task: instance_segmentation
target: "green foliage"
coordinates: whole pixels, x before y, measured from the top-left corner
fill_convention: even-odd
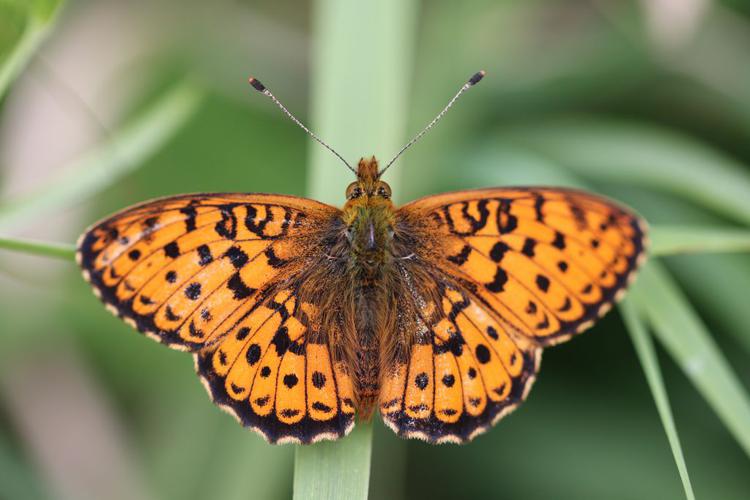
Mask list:
[[[33,216],[74,203],[78,199],[97,193],[114,184],[129,172],[142,165],[143,161],[160,149],[163,145],[192,115],[200,101],[201,93],[190,83],[180,82],[132,123],[124,127],[108,142],[88,153],[69,167],[64,167],[61,178],[53,178],[43,183],[33,192],[26,195],[21,199],[13,200],[0,204],[0,229],[4,230]]]
[[[53,26],[58,12],[63,4],[63,0],[1,0],[0,5],[0,98],[4,95],[8,87],[21,71],[46,37]]]
[[[642,272],[639,282],[635,286],[632,294],[633,300],[643,312],[651,325],[655,334],[682,369],[716,411],[748,455],[750,455],[750,400],[746,391],[717,347],[710,333],[674,282],[658,262],[651,262]]]
[[[624,321],[631,336],[661,418],[663,426],[667,435],[682,482],[686,497],[691,500],[695,498],[682,449],[669,403],[666,389],[652,339],[637,311],[628,299],[621,304],[620,309]]]

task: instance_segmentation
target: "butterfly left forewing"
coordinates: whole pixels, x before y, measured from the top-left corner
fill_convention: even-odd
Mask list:
[[[178,349],[197,350],[211,342],[238,318],[256,306],[265,288],[291,274],[310,259],[315,259],[315,247],[307,242],[338,213],[337,209],[317,202],[289,196],[226,194],[197,194],[160,199],[127,209],[96,224],[83,235],[79,243],[78,258],[86,278],[110,310],[149,336]]]

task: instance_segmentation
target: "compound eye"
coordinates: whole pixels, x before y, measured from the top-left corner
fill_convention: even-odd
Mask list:
[[[389,199],[391,196],[391,191],[390,187],[386,184],[385,183],[381,183],[377,190],[377,195],[385,199]]]
[[[358,198],[363,195],[363,191],[359,185],[360,184],[356,182],[349,185],[346,191],[346,198],[350,200]]]

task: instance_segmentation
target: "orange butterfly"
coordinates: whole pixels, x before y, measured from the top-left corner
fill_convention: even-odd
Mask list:
[[[623,293],[644,257],[645,222],[627,209],[601,197],[579,191],[555,188],[499,188],[463,191],[426,197],[397,208],[390,202],[391,190],[381,177],[376,159],[361,159],[343,210],[305,198],[264,194],[199,194],[168,197],[131,207],[94,225],[78,241],[78,259],[86,279],[111,311],[148,336],[171,347],[193,352],[197,372],[215,403],[272,442],[311,442],[342,437],[353,428],[355,413],[367,420],[377,406],[385,423],[400,435],[436,443],[469,441],[524,401],[538,372],[542,349],[564,341],[590,327]],[[440,119],[458,97],[483,77],[483,71],[472,77],[441,112],[397,157]],[[250,82],[302,126],[258,80]]]

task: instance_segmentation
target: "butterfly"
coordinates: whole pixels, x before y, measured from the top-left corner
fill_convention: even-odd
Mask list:
[[[139,331],[172,348],[193,353],[197,373],[216,404],[273,443],[309,443],[340,438],[350,432],[357,416],[366,421],[377,410],[385,424],[401,436],[436,443],[469,441],[514,409],[526,398],[539,371],[542,349],[565,341],[589,328],[621,297],[645,257],[646,223],[631,210],[605,198],[578,190],[542,187],[478,189],[428,196],[396,208],[389,185],[382,180],[383,169],[374,157],[360,159],[342,209],[301,197],[269,194],[224,193],[171,196],[136,205],[96,223],[79,238],[77,258],[84,275],[108,309]],[[441,112],[400,154],[430,128],[464,91],[480,80],[484,73],[475,74]],[[304,128],[258,80],[250,82]]]

